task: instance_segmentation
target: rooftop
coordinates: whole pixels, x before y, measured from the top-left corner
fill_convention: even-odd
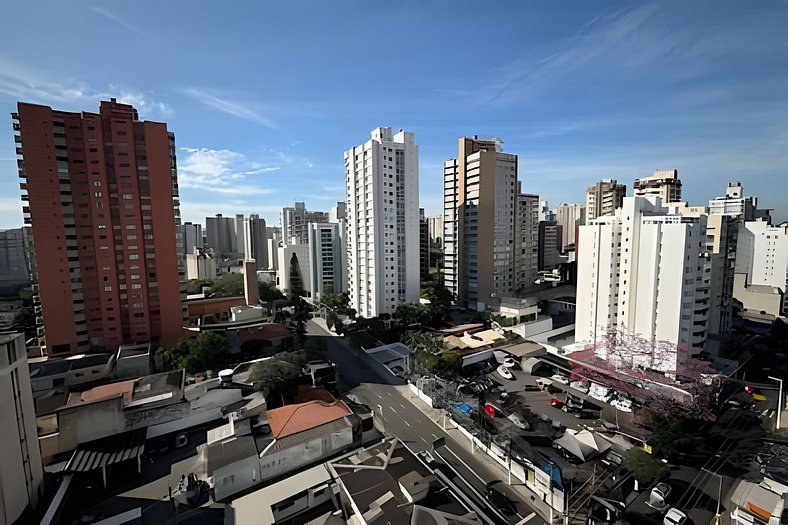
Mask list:
[[[334,477],[339,479],[342,489],[353,502],[353,506],[363,517],[363,522],[369,524],[410,525],[414,523],[479,523],[468,516],[469,512],[449,490],[441,484],[418,458],[395,437],[329,462],[328,466]]]
[[[319,400],[314,400],[303,403],[288,405],[268,411],[268,422],[273,436],[279,438],[299,433],[351,415],[351,411],[344,402],[340,401],[329,403]]]

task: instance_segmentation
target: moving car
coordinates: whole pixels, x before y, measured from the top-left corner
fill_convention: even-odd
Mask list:
[[[500,365],[496,370],[497,374],[503,378],[509,380],[513,380],[514,376],[509,368],[504,365]]]

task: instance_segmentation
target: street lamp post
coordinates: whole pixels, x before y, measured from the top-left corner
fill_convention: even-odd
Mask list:
[[[783,381],[782,379],[770,376],[766,377],[779,383],[778,395],[777,412],[776,430],[780,430],[781,419],[781,415],[783,400]]]

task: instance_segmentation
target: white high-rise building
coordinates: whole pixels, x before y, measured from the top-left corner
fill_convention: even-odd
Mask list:
[[[576,227],[585,224],[585,207],[581,204],[575,204],[559,203],[556,212],[556,222],[562,227],[561,250],[565,251],[567,246],[574,246],[576,243],[575,234],[576,236]]]
[[[393,312],[400,302],[418,302],[420,289],[419,200],[418,149],[412,132],[400,131],[392,136],[392,128],[377,128],[372,131],[370,140],[345,152],[348,288],[352,307],[362,316],[371,317]]]
[[[346,292],[346,270],[343,237],[344,227],[339,223],[309,223],[308,228],[309,262],[309,275],[311,296],[316,300],[320,300],[328,289],[334,292]]]
[[[609,328],[640,338],[644,345],[632,353],[623,348],[618,353],[616,366],[650,368],[665,372],[676,372],[692,349],[702,348],[706,340],[709,309],[717,307],[710,299],[709,284],[704,275],[706,256],[706,214],[683,215],[676,209],[662,206],[660,197],[625,197],[622,206],[611,215],[602,216],[580,227],[579,242],[576,332],[576,341],[595,344],[600,357],[613,360],[607,353],[605,342]]]
[[[738,218],[745,221],[752,221],[758,219],[762,219],[770,221],[769,209],[759,210],[757,197],[744,197],[744,189],[739,181],[728,182],[725,196],[721,196],[709,201],[708,209],[710,214],[715,214]]]
[[[765,221],[747,221],[739,228],[736,257],[736,276],[738,281],[735,292],[735,297],[741,301],[746,309],[766,313],[773,316],[788,315],[788,222],[777,226],[770,225]]]

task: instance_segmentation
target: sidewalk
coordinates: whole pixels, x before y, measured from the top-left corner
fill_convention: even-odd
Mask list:
[[[509,474],[502,466],[481,450],[473,450],[470,441],[448,422],[451,421],[447,418],[447,422],[445,432],[451,441],[452,448],[458,447],[474,455],[475,459],[502,480],[506,483]],[[538,495],[532,491],[518,479],[513,477],[512,484],[508,485],[524,504],[534,509],[541,517],[544,523],[549,523],[550,509],[548,504],[540,499]],[[415,396],[411,396],[410,385],[396,386],[401,395],[439,426],[442,426],[444,419],[444,410],[432,408],[422,400]],[[524,523],[536,525],[540,523],[535,516]],[[559,523],[558,513],[554,511],[554,523]]]
[[[337,337],[340,335],[328,329],[326,322],[326,320],[321,317],[316,317],[310,318],[310,321],[314,322],[320,329],[326,332],[326,334],[309,334],[312,335],[324,335]]]

